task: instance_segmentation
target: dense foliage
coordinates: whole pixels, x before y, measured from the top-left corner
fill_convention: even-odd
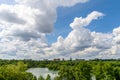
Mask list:
[[[120,80],[120,62],[112,62],[104,61],[106,62],[96,61],[83,61],[79,62],[79,63],[72,66],[68,65],[70,66],[64,66],[66,65],[61,66],[61,67],[58,74],[60,75],[56,77],[58,78],[56,79],[65,80],[93,80],[93,78],[95,79],[96,77],[96,80]]]
[[[52,70],[57,70],[58,72],[58,76],[55,77],[54,80],[93,80],[93,78],[96,78],[96,80],[120,80],[120,61],[118,60],[91,60],[87,61],[83,60],[76,60],[60,61],[50,61],[46,60],[42,61],[26,60],[0,60],[0,80],[36,80],[36,78],[30,73],[25,72],[25,71],[27,68],[36,67],[46,67]],[[49,74],[46,79],[44,79],[41,75],[38,80],[47,80],[51,80],[51,78]]]
[[[27,65],[22,62],[18,62],[17,64],[8,64],[0,66],[0,80],[36,80],[36,77],[31,74],[32,73],[25,72],[27,68]]]

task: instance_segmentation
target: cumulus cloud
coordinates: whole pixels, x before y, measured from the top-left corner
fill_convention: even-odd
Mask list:
[[[94,52],[94,48],[93,50],[92,47],[97,49],[99,50],[96,45],[100,44],[98,42],[100,41],[96,42],[96,44],[94,43],[96,38],[96,35],[93,35],[93,31],[92,33],[89,29],[85,28],[85,26],[89,25],[92,20],[98,19],[98,18],[103,16],[104,14],[97,11],[94,11],[89,14],[88,15],[86,18],[80,18],[82,17],[76,19],[75,17],[74,21],[70,24],[70,28],[71,26],[73,30],[70,32],[66,38],[61,40],[61,37],[58,37],[58,40],[55,44],[54,42],[55,46],[59,49],[62,48],[62,55],[72,56],[76,54],[79,54],[82,58],[82,54],[85,53],[90,56],[90,54],[91,54],[92,57],[92,54],[91,53],[96,53]],[[104,48],[104,46],[101,46],[101,48]],[[59,53],[60,53],[60,51],[56,52]],[[97,50],[96,54],[98,52]],[[99,33],[94,33],[97,34]],[[60,42],[59,40],[60,38]],[[87,54],[88,52],[89,54]],[[91,49],[91,52],[90,51]]]
[[[73,23],[70,24],[71,28],[74,29],[78,29],[84,26],[88,26],[92,21],[98,19],[100,17],[104,16],[104,14],[97,11],[94,11],[91,13],[85,18],[79,17],[81,18],[76,17],[73,22]]]
[[[57,7],[63,6],[66,7],[70,7],[78,3],[84,3],[88,1],[89,0],[72,0],[68,2],[67,0],[58,0],[60,1],[52,0],[48,1],[50,0],[44,0],[38,1],[40,0],[33,0],[35,1],[31,0],[25,0],[23,1],[19,0],[15,0],[17,3],[26,5],[36,9],[38,9],[44,13],[41,17],[41,15],[36,15],[35,19],[35,23],[34,28],[38,31],[44,33],[49,33],[53,31],[53,27],[57,17],[57,15],[56,11]]]
[[[1,56],[0,57],[3,58],[18,58],[16,59],[24,58],[39,59],[43,57],[49,57],[50,55],[57,56],[56,53],[61,50],[65,48],[60,48],[64,45],[60,45],[64,42],[64,39],[61,37],[58,38],[58,42],[53,44],[54,45],[49,45],[47,44],[46,35],[47,33],[51,33],[53,30],[54,24],[56,20],[57,16],[57,12],[56,11],[57,7],[63,6],[64,7],[69,7],[73,6],[78,3],[84,3],[88,1],[89,0],[72,0],[68,2],[67,0],[60,0],[58,1],[54,0],[48,1],[50,0],[21,0],[15,0],[16,2],[16,3],[12,5],[2,4],[0,6],[0,49],[2,49],[1,53],[0,51]],[[61,52],[60,52],[61,54],[63,53]],[[3,45],[5,46],[2,46]],[[66,52],[67,54],[67,51]],[[38,58],[35,58],[36,57]]]
[[[56,0],[50,0],[49,2],[48,0],[41,0],[40,2],[39,0],[34,0],[33,2],[32,0],[24,0],[24,1],[21,1],[21,0],[15,0],[17,3],[20,3],[20,4],[27,4],[27,5],[33,6],[33,7],[40,7],[40,8],[44,8],[44,7],[47,8],[47,7],[44,6],[49,6],[49,7],[52,6],[54,8],[58,7],[58,6],[64,6],[65,8],[66,6],[69,7],[69,6],[72,6],[78,3],[84,3],[90,0],[72,0],[68,2],[67,0],[59,0],[59,1],[56,1]],[[37,3],[37,4],[36,3]],[[36,4],[36,5],[35,4]]]
[[[62,42],[58,40],[56,43],[54,43],[57,48],[60,49],[62,48],[62,52],[58,50],[57,49],[57,53],[59,53],[59,56],[63,56],[63,55],[68,57],[77,58],[91,59],[98,58],[105,59],[118,58],[118,56],[120,56],[119,52],[120,46],[119,44],[120,40],[120,32],[119,34],[120,27],[113,29],[113,32],[111,33],[106,33],[96,32],[92,32],[88,29],[85,27],[87,26],[94,20],[99,19],[99,18],[104,16],[104,14],[100,12],[96,11],[91,12],[86,18],[79,17],[81,18],[75,18],[73,22],[70,25],[71,28],[73,29],[68,35],[65,39],[62,38]],[[61,37],[61,36],[57,38],[60,39]]]
[[[88,1],[89,0],[72,0],[68,2],[67,0],[58,0],[60,1],[52,0],[39,0],[41,1],[37,0],[21,0],[23,1],[19,0],[15,0],[17,4],[11,5],[4,4],[0,5],[0,24],[4,24],[3,25],[8,27],[2,31],[3,34],[0,34],[2,37],[4,33],[5,31],[5,34],[9,32],[9,33],[10,34],[5,36],[10,36],[21,37],[18,39],[25,40],[30,40],[32,38],[40,38],[41,34],[42,32],[42,34],[51,33],[53,31],[53,27],[57,17],[57,13],[56,11],[57,7],[61,6],[68,7],[72,6],[78,3],[84,3]]]
[[[4,21],[11,23],[24,24],[25,22],[25,21],[19,18],[18,18],[17,14],[13,13],[3,10],[0,11],[0,16],[1,22]]]
[[[68,2],[68,0],[58,0],[60,1],[52,0],[15,0],[17,4],[12,5],[2,4],[0,6],[0,54],[0,58],[13,59],[47,59],[60,58],[64,58],[68,59],[71,57],[75,59],[76,58],[83,58],[87,59],[98,58],[118,58],[120,55],[119,51],[120,49],[120,27],[113,29],[112,33],[93,32],[89,30],[86,26],[88,26],[93,20],[97,20],[104,16],[104,14],[100,12],[96,11],[94,11],[87,15],[85,18],[81,17],[76,17],[70,25],[71,26],[72,30],[65,39],[61,36],[59,36],[56,42],[51,44],[47,44],[46,34],[53,32],[54,24],[57,18],[57,14],[56,9],[61,6],[64,7],[69,7],[73,6],[78,3],[84,3],[88,1],[89,0],[72,0]]]
[[[109,49],[112,45],[112,41],[113,35],[109,33],[101,33],[91,32],[91,34],[93,37],[92,46],[96,46],[97,48],[104,49]]]

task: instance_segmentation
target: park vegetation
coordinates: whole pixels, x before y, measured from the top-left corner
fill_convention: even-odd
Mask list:
[[[22,62],[17,62],[17,64],[7,64],[4,62],[5,65],[1,65],[0,68],[0,80],[36,80],[36,77],[34,76],[30,73],[26,72],[27,68],[27,65]]]
[[[100,80],[120,80],[120,61],[118,60],[86,60],[76,60],[58,61],[50,60],[52,61],[46,60],[41,61],[29,60],[0,60],[0,80],[37,80],[35,76],[34,76],[30,73],[29,73],[25,71],[29,68],[40,67],[45,68],[47,67],[48,69],[58,71],[58,76],[55,77],[54,80],[95,80],[93,79]],[[49,75],[45,78],[44,79],[41,75],[38,79],[39,80],[51,80],[51,76],[48,74]]]

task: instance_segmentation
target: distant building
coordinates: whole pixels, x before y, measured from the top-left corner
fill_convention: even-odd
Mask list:
[[[48,61],[48,59],[43,59],[43,61]]]
[[[70,61],[72,61],[72,58],[70,58]]]
[[[60,61],[60,58],[55,58],[54,61]]]
[[[65,61],[64,57],[63,59],[62,57],[62,61]]]
[[[76,59],[76,61],[84,61],[86,59]]]

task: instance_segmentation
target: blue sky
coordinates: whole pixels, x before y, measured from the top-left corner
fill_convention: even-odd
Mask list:
[[[0,4],[14,4],[16,2],[13,0],[0,0]]]
[[[72,7],[61,7],[57,8],[57,13],[58,15],[57,20],[55,24],[54,31],[49,37],[48,35],[48,41],[50,41],[49,43],[55,42],[58,36],[62,35],[64,38],[68,35],[71,30],[71,27],[70,29],[69,25],[73,20],[76,17],[86,17],[86,15],[95,10],[98,11],[99,11],[105,14],[105,16],[101,19],[97,21],[93,21],[87,28],[88,28],[92,31],[107,33],[111,32],[114,28],[119,26],[120,24],[120,8],[119,10],[120,5],[120,1],[108,0],[91,0],[88,2],[83,4],[79,4],[79,3]]]
[[[105,59],[107,58],[111,59],[112,58],[119,58],[120,56],[120,11],[119,7],[120,1],[118,0],[116,1],[110,0],[60,0],[0,0],[0,54],[0,58],[5,59],[44,59],[63,58],[68,59],[71,57],[75,59],[76,58],[88,59],[99,58]]]

